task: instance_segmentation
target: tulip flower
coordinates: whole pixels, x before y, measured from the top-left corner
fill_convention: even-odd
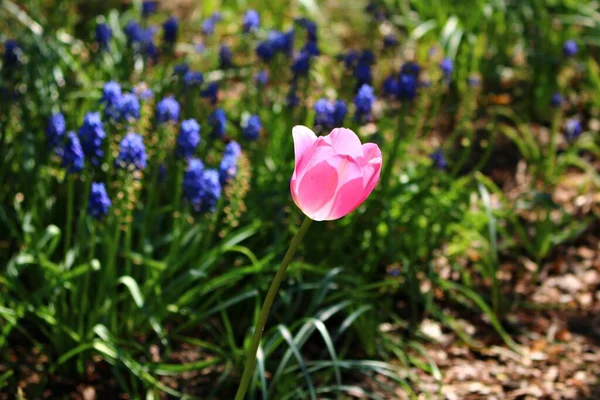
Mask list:
[[[258,349],[270,310],[286,271],[297,249],[313,220],[333,220],[341,218],[355,209],[364,202],[379,181],[382,159],[382,155],[378,146],[371,143],[361,144],[360,140],[352,130],[337,127],[327,136],[317,137],[313,131],[304,126],[295,126],[292,131],[295,154],[295,169],[291,180],[290,187],[294,202],[307,216],[292,241],[271,284],[258,317],[241,380],[234,400],[244,400],[254,369]]]
[[[364,202],[379,181],[382,159],[381,151],[377,145],[372,143],[361,144],[360,140],[352,130],[343,128],[336,128],[327,136],[317,137],[313,131],[303,126],[295,126],[293,130],[295,153],[295,169],[290,184],[290,188],[294,202],[310,219],[318,221],[338,219],[348,214]]]

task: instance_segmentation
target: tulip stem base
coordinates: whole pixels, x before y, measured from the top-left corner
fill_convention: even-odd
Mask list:
[[[244,369],[242,377],[234,400],[243,400],[245,396],[254,370],[258,347],[272,306],[280,285],[285,275],[287,269],[298,247],[306,233],[312,221],[309,217],[306,216],[300,228],[292,240],[288,249],[274,278],[271,284],[258,317]]]

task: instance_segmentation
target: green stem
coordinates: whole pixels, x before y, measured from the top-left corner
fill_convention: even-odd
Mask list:
[[[548,186],[554,183],[554,173],[556,166],[556,159],[557,137],[559,129],[562,112],[557,110],[552,121],[552,125],[550,135],[550,140],[547,158],[548,162],[546,172],[546,178],[545,180]]]
[[[66,258],[70,245],[72,233],[73,214],[74,202],[74,177],[70,175],[66,177],[68,181],[67,194],[67,211],[66,232],[64,245],[65,245],[64,253]]]
[[[282,280],[291,261],[297,249],[308,229],[312,221],[310,218],[306,217],[297,233],[292,240],[288,249],[274,278],[269,289],[258,318],[253,335],[252,340],[241,381],[234,400],[243,400],[247,391],[255,365],[257,352],[269,313]]]

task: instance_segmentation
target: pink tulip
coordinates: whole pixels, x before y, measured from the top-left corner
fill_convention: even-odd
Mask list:
[[[291,194],[296,205],[310,218],[317,221],[339,219],[354,210],[364,202],[379,181],[382,159],[382,155],[378,145],[371,143],[361,144],[360,139],[352,130],[343,128],[335,128],[329,135],[317,137],[313,131],[304,126],[295,126],[292,131],[295,151],[295,169],[290,184]]]

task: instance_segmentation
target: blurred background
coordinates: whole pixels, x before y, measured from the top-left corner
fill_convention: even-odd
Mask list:
[[[247,399],[595,399],[599,397],[600,205],[600,70],[599,63],[600,3],[581,0],[517,0],[241,1],[0,1],[0,399],[232,399],[237,388],[256,318],[271,279],[303,217],[288,193],[294,164],[291,128],[301,123],[322,134],[342,125],[381,147],[384,161],[380,183],[363,206],[340,220],[313,224],[288,271],[267,324]]]

